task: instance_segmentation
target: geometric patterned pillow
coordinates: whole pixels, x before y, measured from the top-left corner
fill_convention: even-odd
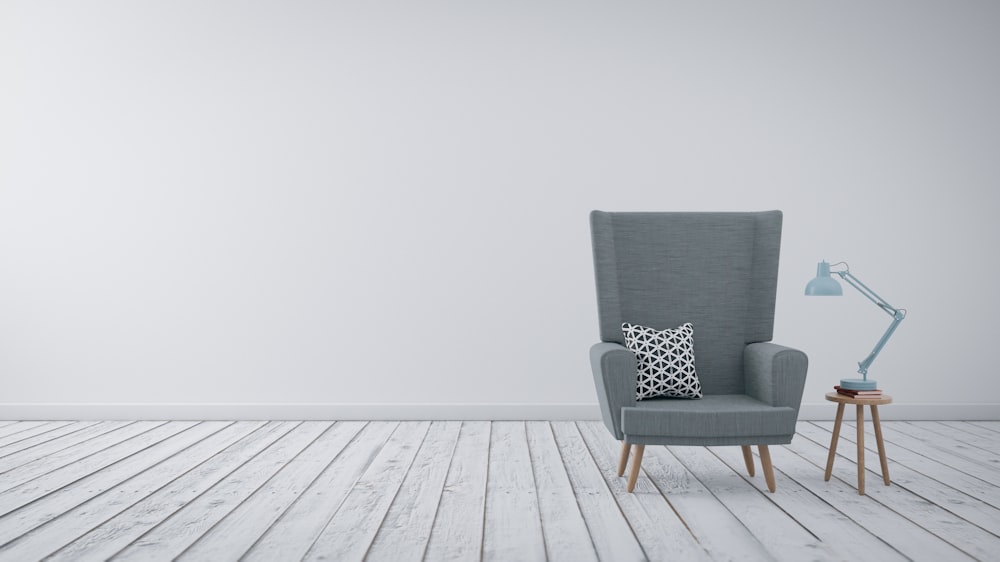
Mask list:
[[[693,341],[693,325],[687,322],[675,329],[659,330],[623,322],[622,327],[627,347],[636,355],[638,375],[636,400],[663,396],[683,398],[701,398],[702,394],[700,382],[696,374]]]

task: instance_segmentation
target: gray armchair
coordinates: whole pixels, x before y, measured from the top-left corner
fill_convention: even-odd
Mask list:
[[[748,474],[755,475],[751,445],[757,445],[768,488],[773,493],[775,486],[768,445],[789,443],[793,438],[807,371],[807,358],[804,352],[770,343],[772,337],[782,219],[781,211],[700,213],[614,213],[593,211],[590,216],[595,269],[601,342],[591,347],[590,358],[602,416],[607,429],[623,444],[617,474],[623,476],[631,450],[633,458],[627,486],[629,493],[634,489],[645,445],[741,445]],[[701,399],[663,398],[636,400],[637,358],[624,344],[623,321],[663,330],[689,322],[694,326],[695,365],[703,394]]]

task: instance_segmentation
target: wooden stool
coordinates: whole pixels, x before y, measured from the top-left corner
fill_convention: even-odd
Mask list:
[[[825,473],[824,480],[829,481],[831,477],[844,411],[846,403],[856,405],[857,419],[857,455],[858,477],[858,495],[864,495],[865,478],[864,451],[864,405],[870,406],[884,482],[886,486],[890,485],[890,479],[877,406],[892,403],[892,397],[884,394],[879,398],[855,398],[834,392],[825,394],[826,400],[839,403]]]

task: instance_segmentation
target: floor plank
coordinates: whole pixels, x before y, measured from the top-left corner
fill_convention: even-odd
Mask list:
[[[971,421],[969,422],[964,422],[995,432],[1000,433],[1000,421]]]
[[[792,519],[807,529],[824,543],[836,549],[834,559],[894,561],[907,558],[845,514],[824,501],[810,490],[810,486],[820,486],[820,475],[813,466],[804,471],[795,471],[793,467],[775,466],[776,488],[774,493],[768,493],[766,483],[758,470],[754,478],[747,475],[742,453],[737,447],[712,447],[711,451],[751,485],[755,487]],[[823,554],[829,558],[831,552],[827,550]],[[755,461],[759,468],[759,458],[755,457]],[[851,540],[843,539],[851,536]]]
[[[87,440],[74,440],[70,446],[62,448],[42,457],[37,457],[28,462],[12,468],[4,473],[4,477],[0,485],[0,491],[7,490],[51,472],[74,464],[105,449],[126,442],[133,437],[158,427],[165,425],[165,422],[131,422]]]
[[[644,560],[648,559],[628,520],[624,517],[602,474],[602,470],[593,457],[575,423],[571,422],[551,422],[553,432],[561,452],[566,471],[577,497],[578,505],[590,531],[595,548],[601,560]]]
[[[20,454],[22,458],[30,458],[34,454],[35,458],[49,454],[53,451],[58,449],[50,447],[41,450],[40,446],[49,444],[55,439],[81,431],[96,425],[109,425],[110,422],[87,421],[83,422],[67,423],[61,427],[57,427],[11,444],[0,449],[0,473],[4,472],[15,466],[10,459],[11,455]]]
[[[302,559],[335,514],[355,485],[368,469],[398,426],[397,422],[371,422],[366,425],[352,441],[263,535],[245,555],[242,560],[263,562],[283,559],[298,560]]]
[[[548,560],[597,561],[597,553],[578,504],[552,431],[551,425],[547,422],[533,421],[526,424],[528,445],[537,493],[540,517]]]
[[[0,452],[4,448],[19,441],[61,426],[67,425],[73,422],[61,421],[23,421],[21,422],[14,422],[6,426],[0,427]]]
[[[871,427],[866,427],[868,494],[858,496],[853,423],[846,421],[832,480],[822,480],[832,423],[802,421],[791,445],[770,447],[777,478],[777,492],[768,493],[762,475],[748,476],[739,447],[647,447],[635,493],[627,493],[617,471],[619,444],[599,422],[190,422],[0,422],[0,438],[8,442],[0,455],[0,531],[0,562],[32,560],[301,560],[575,560],[934,560],[991,559],[1000,548],[1000,485],[996,484],[995,451],[1000,450],[1000,422],[883,422],[892,486],[882,486]]]
[[[486,493],[486,505],[483,544],[483,560],[545,560],[545,548],[535,485],[524,422],[505,422],[494,422],[491,436],[489,468]]]
[[[906,495],[940,507],[990,535],[984,537],[983,545],[994,544],[1000,532],[1000,510],[978,498],[914,470],[905,464],[893,461],[889,466],[889,470],[892,486],[897,486],[906,491]],[[815,425],[806,423],[799,425],[798,432],[800,436],[810,440],[822,447],[827,447],[833,433]],[[875,487],[884,487],[879,462],[869,462],[868,459],[877,459],[877,449],[870,444],[874,439],[866,439],[866,469],[875,477],[872,481]],[[845,444],[838,448],[838,454],[843,456],[856,467],[856,449],[854,437],[842,435]],[[961,524],[953,530],[958,531],[963,525]],[[972,539],[966,535],[965,540]]]
[[[23,441],[6,449],[8,453],[0,458],[0,474],[5,473],[29,463],[52,455],[87,439],[107,433],[124,426],[130,422],[116,422],[84,423],[82,427],[72,424],[41,434]]]
[[[43,462],[33,462],[13,470],[4,475],[2,488],[11,486],[0,494],[0,517],[39,499],[74,482],[193,426],[197,422],[137,422],[117,430],[109,445],[100,437],[90,440],[99,443],[96,447],[103,447],[95,451],[85,448],[73,451],[73,462],[68,461],[60,452],[53,456],[61,457],[52,470]]]
[[[712,492],[665,447],[647,447],[642,464],[644,473],[651,483],[670,503],[692,534],[713,560],[736,561],[766,560],[770,558],[765,546]],[[643,480],[641,476],[637,489]]]
[[[223,560],[240,556],[249,550],[257,540],[285,511],[296,499],[340,453],[364,426],[364,422],[340,422],[327,430],[295,457],[283,466],[267,482],[208,531],[179,556],[178,560]]]
[[[948,455],[942,455],[937,448],[914,441],[908,441],[908,437],[895,431],[895,422],[883,423],[883,434],[886,440],[887,456],[891,459],[889,468],[891,476],[893,462],[904,464],[913,470],[929,476],[947,485],[964,491],[996,508],[1000,508],[1000,486],[981,478],[989,475],[981,471],[981,465]],[[855,424],[845,424],[845,429],[841,433],[841,438],[854,443],[856,431]],[[874,441],[873,427],[865,424],[866,444]],[[832,431],[832,423],[816,422],[819,426]],[[844,432],[850,432],[850,436],[845,437]]]
[[[988,447],[995,447],[1000,441],[1000,434],[996,431],[975,423],[970,422],[950,421],[941,421],[936,423],[938,423],[958,430],[967,435],[973,435],[980,438],[989,440],[984,445]]]
[[[954,449],[970,460],[984,464],[990,467],[1000,467],[1000,456],[996,448],[1000,443],[1000,439],[981,436],[971,431],[965,431],[940,422],[920,421],[912,421],[910,422],[900,422],[893,425],[898,429],[919,432],[934,441],[949,441]]]
[[[417,455],[385,517],[366,555],[369,560],[419,561],[423,558],[438,509],[449,468],[453,457],[462,423],[457,421],[435,421],[431,425]]]
[[[845,460],[839,453],[830,482],[815,486],[814,492],[820,493],[822,498],[842,512],[849,513],[854,520],[880,537],[904,555],[913,559],[966,560],[970,557],[950,543],[931,533],[919,523],[910,518],[910,513],[898,511],[873,498],[884,487],[881,482],[873,482],[866,486],[866,496],[859,495],[857,489],[857,466]],[[792,443],[780,449],[781,462],[802,470],[810,465],[822,476],[828,449],[807,439],[794,439]]]
[[[673,508],[670,497],[665,497],[646,474],[637,484],[634,493],[628,493],[626,489],[627,476],[618,477],[616,463],[611,462],[620,453],[621,445],[600,422],[577,422],[577,426],[619,507],[647,556],[652,560],[697,560],[708,559],[708,555]]]
[[[669,451],[732,513],[737,517],[766,548],[772,559],[794,561],[815,558],[833,560],[836,554],[821,543],[818,538],[796,520],[783,516],[780,508],[773,503],[768,495],[761,498],[761,491],[747,485],[737,472],[722,462],[705,447],[668,447]]]
[[[232,422],[201,422],[136,453],[74,481],[0,518],[0,545],[4,545],[62,514],[67,513],[82,504],[157,464],[174,456],[198,441],[222,429]]]
[[[90,531],[64,546],[51,555],[50,560],[68,561],[83,560],[103,560],[126,548],[147,532],[199,497],[296,426],[297,422],[269,422],[238,441],[221,449],[207,460],[186,471],[112,518],[102,522]]]
[[[939,461],[951,467],[976,477],[995,486],[1000,486],[1000,472],[997,467],[969,457],[969,447],[902,422],[898,423],[894,422],[883,426],[884,440],[888,443],[914,451],[919,451],[922,455]],[[856,427],[852,422],[850,426],[852,430]]]
[[[241,439],[260,426],[264,422],[236,422],[197,441],[198,434],[190,431],[181,434],[187,439],[197,440],[190,447],[132,475],[125,471],[118,471],[128,479],[99,493],[93,483],[85,488],[87,499],[71,508],[49,505],[47,515],[62,514],[60,519],[49,517],[40,525],[0,549],[0,554],[19,560],[35,560],[51,554],[60,546],[68,544],[91,531],[100,524],[118,515],[181,475],[213,457],[222,449]],[[205,423],[201,429],[211,432],[212,425]],[[70,491],[68,486],[61,491]],[[38,502],[28,505],[33,508]]]
[[[491,423],[487,421],[464,421],[462,426],[448,472],[426,550],[425,560],[475,561],[481,559],[484,528],[485,500],[491,436]]]
[[[306,554],[305,560],[359,560],[363,558],[383,521],[390,505],[394,499],[429,429],[430,422],[401,422],[364,474],[355,484],[334,516]]]
[[[231,511],[253,493],[287,463],[293,459],[328,428],[331,422],[302,422],[259,454],[252,458],[206,492],[145,533],[138,539],[116,555],[117,560],[173,559],[182,553]]]

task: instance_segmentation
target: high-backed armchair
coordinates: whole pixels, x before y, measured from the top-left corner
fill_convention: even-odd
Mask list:
[[[772,337],[782,221],[781,211],[693,213],[683,212],[616,213],[593,211],[590,216],[595,269],[601,342],[591,347],[590,356],[603,422],[622,445],[617,474],[623,476],[631,449],[633,456],[627,491],[633,491],[646,445],[741,445],[749,475],[755,475],[751,445],[757,445],[768,488],[773,493],[775,486],[768,445],[789,443],[793,438],[807,370],[807,358],[804,352],[770,343]],[[661,331],[689,323],[693,325],[694,360],[703,398],[637,398],[637,356],[625,346],[622,323],[638,324]]]

